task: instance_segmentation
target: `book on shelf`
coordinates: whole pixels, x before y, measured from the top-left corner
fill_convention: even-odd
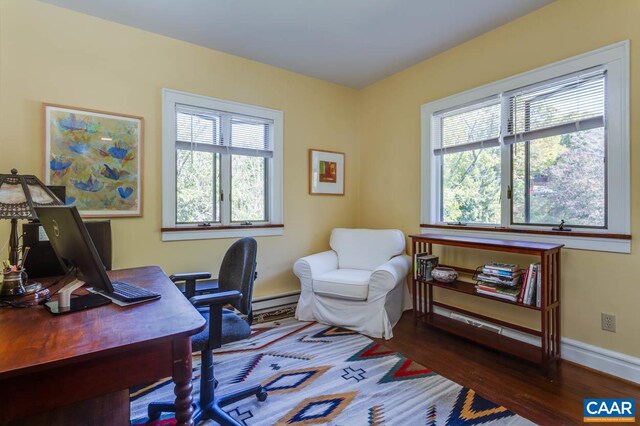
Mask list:
[[[511,287],[498,285],[490,283],[482,282],[481,281],[476,284],[476,288],[479,288],[487,291],[491,291],[500,293],[516,295],[517,296],[520,291],[520,287],[515,287],[517,288]]]
[[[476,293],[511,301],[516,303],[517,301],[519,289],[509,288],[499,288],[481,285],[477,285],[476,288]]]
[[[508,278],[516,278],[520,276],[521,274],[521,270],[519,269],[515,271],[506,271],[495,269],[485,266],[482,269],[482,273],[489,275]]]
[[[514,277],[515,278],[510,278],[499,276],[486,274],[484,272],[476,275],[476,280],[479,281],[487,282],[501,285],[511,287],[517,286],[520,282],[520,276]]]
[[[520,269],[516,264],[506,264],[490,263],[478,268],[474,278],[476,281],[476,290],[478,294],[491,296],[523,304],[537,307],[541,307],[542,301],[542,272],[540,263],[532,263],[525,269]]]
[[[428,281],[432,279],[431,272],[434,268],[438,266],[438,257],[427,253],[419,253],[415,255],[414,262],[414,279],[419,280]]]
[[[538,273],[537,273],[536,294],[536,307],[541,307],[542,292],[541,285],[542,279],[541,266],[538,262],[537,267],[537,269]]]
[[[526,269],[524,273],[524,274],[517,302],[519,303],[523,303],[524,298],[524,294],[525,294],[529,276],[529,269]]]
[[[535,271],[535,265],[531,264],[528,269],[529,274],[528,275],[528,280],[527,278],[525,293],[523,299],[523,304],[530,304],[530,299],[531,293],[533,289],[533,282]]]
[[[533,305],[540,307],[538,300],[541,295],[541,273],[540,269],[541,267],[540,263],[536,263],[529,265],[524,276],[521,292],[518,297],[518,302],[528,305]]]
[[[514,285],[501,285],[500,283],[490,282],[481,279],[482,274],[477,276],[476,291],[479,294],[490,296],[514,302],[517,302],[521,289],[519,281]]]
[[[492,262],[485,265],[484,264],[484,268],[492,269],[497,271],[501,271],[508,272],[512,273],[520,270],[519,265],[515,264],[508,264],[502,263]]]

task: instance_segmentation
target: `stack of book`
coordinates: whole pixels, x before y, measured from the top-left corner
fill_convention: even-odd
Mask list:
[[[414,262],[414,279],[424,281],[428,281],[432,280],[431,272],[434,268],[438,266],[438,257],[427,253],[420,253],[415,255]]]
[[[476,274],[475,278],[477,282],[476,289],[477,293],[515,302],[517,302],[522,289],[522,272],[518,265],[512,264],[489,263],[483,266],[480,271]]]
[[[528,305],[539,307],[541,306],[541,267],[540,263],[531,264],[526,270],[522,271],[517,265],[490,263],[482,267],[475,276],[477,282],[476,287],[477,293]]]

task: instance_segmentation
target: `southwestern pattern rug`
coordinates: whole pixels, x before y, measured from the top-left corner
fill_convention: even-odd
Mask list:
[[[265,402],[258,402],[256,398],[248,398],[226,407],[227,411],[243,425],[299,425],[324,424],[337,426],[366,425],[531,425],[529,421],[455,383],[353,331],[316,323],[302,322],[290,318],[285,320],[255,325],[251,338],[228,345],[214,352],[215,372],[219,385],[216,391],[223,394],[258,383],[266,387],[269,395]],[[173,384],[169,378],[149,385],[131,390],[131,421],[133,425],[145,424],[157,426],[174,425],[175,421],[170,413],[165,415],[158,421],[148,423],[146,408],[151,401],[173,401]],[[194,354],[193,371],[193,391],[195,400],[199,392],[199,357]]]

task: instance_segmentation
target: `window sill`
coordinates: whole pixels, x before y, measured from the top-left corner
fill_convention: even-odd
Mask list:
[[[207,227],[175,227],[161,228],[162,241],[172,241],[195,240],[226,238],[235,238],[251,236],[251,237],[272,236],[279,236],[284,234],[284,224],[276,225],[247,225],[229,226]]]
[[[480,237],[499,238],[506,240],[525,240],[537,242],[563,244],[565,248],[583,250],[620,253],[631,253],[631,235],[620,234],[595,233],[575,231],[566,232],[558,231],[485,227],[469,226],[420,224],[423,231],[432,231],[436,229],[444,235],[471,235]]]

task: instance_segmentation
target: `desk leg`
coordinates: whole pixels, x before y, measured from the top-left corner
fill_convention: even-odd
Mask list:
[[[191,426],[194,424],[192,418],[193,412],[192,383],[191,385],[192,373],[192,347],[190,338],[185,338],[181,339],[177,339],[173,341],[173,373],[172,377],[175,385],[174,392],[176,396],[175,402],[177,426]]]

